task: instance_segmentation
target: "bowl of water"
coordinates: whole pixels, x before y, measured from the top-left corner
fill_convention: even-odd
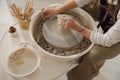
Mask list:
[[[40,54],[36,51],[37,50],[30,45],[28,44],[19,44],[17,45],[16,45],[9,50],[8,53],[8,54],[5,59],[5,68],[8,74],[9,74],[14,77],[18,78],[21,77],[25,77],[31,74],[37,70],[39,68],[41,59]]]

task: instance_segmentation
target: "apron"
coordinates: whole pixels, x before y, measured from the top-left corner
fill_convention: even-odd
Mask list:
[[[110,4],[109,5],[107,0],[100,0],[100,18],[99,19],[100,21],[97,27],[97,28],[101,27],[104,33],[105,33],[114,25],[117,20],[117,15],[120,8],[120,0],[118,0],[118,3],[116,5]]]

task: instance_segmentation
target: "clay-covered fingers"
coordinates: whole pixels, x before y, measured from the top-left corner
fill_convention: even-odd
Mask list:
[[[58,17],[58,24],[62,25],[63,26],[64,25],[66,20],[65,21],[64,17],[61,15],[56,16]]]
[[[66,29],[70,29],[69,23],[69,19],[64,19],[63,16],[60,20],[61,25]]]
[[[77,31],[78,29],[79,23],[76,21],[72,19],[67,19],[64,26],[65,29],[73,29]]]
[[[70,29],[71,27],[70,22],[71,24],[71,19],[67,19],[64,24],[64,28],[66,29]]]
[[[45,18],[49,18],[50,16],[50,12],[49,8],[43,8],[42,10],[42,14],[43,14]]]
[[[56,7],[48,7],[44,9],[43,8],[42,12],[45,18],[49,18],[49,17],[53,16],[58,13],[58,8]]]
[[[64,18],[66,17],[62,15],[58,15],[58,24],[62,25],[65,29],[65,26],[68,19]]]

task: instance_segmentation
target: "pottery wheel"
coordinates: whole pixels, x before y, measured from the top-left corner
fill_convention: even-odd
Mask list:
[[[53,46],[57,47],[58,48],[70,49],[70,48],[74,47],[78,44],[80,43],[83,38],[83,37],[80,33],[76,31],[71,29],[72,30],[67,30],[63,28],[63,25],[62,27],[59,23],[58,25],[57,19],[57,15],[55,16],[54,16],[49,19],[44,23],[43,28],[43,35],[46,41]],[[69,16],[75,20],[80,21],[78,19],[74,17],[69,15]]]

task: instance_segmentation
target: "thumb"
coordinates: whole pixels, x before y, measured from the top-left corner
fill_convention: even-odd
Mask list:
[[[69,28],[70,30],[70,26],[67,20],[64,26],[64,28],[68,30]]]

